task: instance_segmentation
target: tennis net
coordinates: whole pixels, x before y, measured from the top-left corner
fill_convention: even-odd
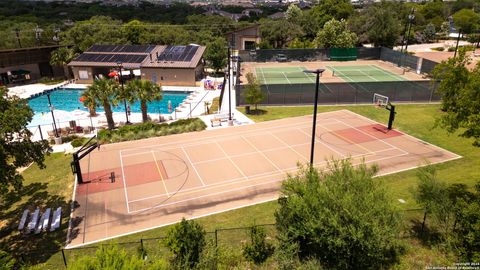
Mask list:
[[[257,71],[257,76],[260,78],[284,78],[282,79],[289,78],[300,78],[315,77],[315,75],[313,76],[311,76],[302,72],[264,72],[258,73]]]
[[[332,76],[337,77],[342,77],[361,76],[378,76],[395,74],[396,75],[401,75],[405,74],[405,69],[401,68],[403,69],[387,70],[337,70],[333,70],[332,72]]]

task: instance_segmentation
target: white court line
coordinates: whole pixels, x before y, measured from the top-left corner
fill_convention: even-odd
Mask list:
[[[203,180],[199,174],[195,166],[193,165],[191,160],[189,156],[185,150],[185,149],[182,145],[181,148],[189,162],[191,166],[194,170],[198,177],[201,182],[202,186],[205,186],[205,184]]]
[[[167,197],[170,198],[170,195],[166,186],[165,180],[164,180],[159,167],[156,159],[155,154],[153,150],[151,150],[151,153],[153,157],[157,170],[159,174],[165,190]]]
[[[219,182],[212,184],[207,184],[204,186],[195,187],[184,189],[182,189],[175,194],[182,195],[190,193],[193,191],[201,190],[202,191],[223,186],[226,186],[232,184],[232,182],[240,183],[250,181],[254,179],[259,179],[270,176],[277,175],[281,175],[282,172],[274,171],[266,172],[257,174],[249,175],[246,180],[244,177],[239,177]],[[353,159],[359,157],[364,157],[383,152],[393,150],[399,150],[395,148],[389,148],[387,149],[378,150],[373,152],[363,153],[346,157],[343,159],[349,158]],[[166,196],[166,194],[158,194],[151,196],[137,199],[129,201],[129,203],[146,200],[152,199],[160,197]],[[284,169],[285,172],[294,171],[299,167],[295,166]],[[326,161],[322,161],[320,162],[316,162],[315,165],[320,165],[326,163]]]
[[[244,178],[248,178],[247,177],[244,173],[231,158],[224,150],[218,142],[216,142],[216,144],[224,154],[226,156],[226,160],[227,158],[241,174]]]
[[[428,145],[439,150],[444,151],[458,158],[462,158],[463,156],[457,154],[451,151],[445,149],[433,144],[403,132],[397,129],[394,130],[396,131],[412,139],[412,140],[422,142],[422,144],[427,145]],[[344,109],[340,110],[343,111],[344,111],[354,115],[355,116],[362,118],[372,123],[378,124],[384,126],[386,126],[378,122],[368,118],[364,116],[348,110]]]
[[[291,82],[290,81],[284,72],[281,72],[284,76],[289,84],[291,85]]]
[[[123,160],[121,150],[119,153],[121,166],[123,182],[125,196],[127,211],[127,213],[130,213],[129,205],[128,201],[129,202],[127,193],[126,180],[124,170]]]
[[[240,136],[246,141],[247,141],[248,145],[249,143],[251,147],[252,147],[266,159],[272,164],[270,165],[273,165],[278,171],[282,172],[283,170],[281,169],[273,162],[261,151],[246,138],[244,136]]]
[[[294,149],[292,146],[299,146],[297,145],[290,145],[276,135],[271,132],[269,133],[287,147],[282,147],[282,149],[287,148],[288,148],[293,151],[298,155],[304,159],[306,161],[308,161],[307,157],[306,157]],[[301,145],[305,145],[310,143],[304,143]]]
[[[278,179],[270,181],[255,184],[232,189],[226,190],[199,196],[177,201],[145,208],[136,210],[129,213],[143,212],[143,211],[155,209],[186,202],[211,196],[223,194],[235,191],[242,190],[249,188],[272,183],[279,182],[283,181],[283,179]],[[400,155],[395,155],[367,161],[363,161],[366,164],[383,160],[395,158],[409,154],[398,154]],[[272,177],[277,175],[281,175],[282,173],[281,171],[277,172],[277,173],[258,178],[248,179],[251,180],[256,180],[267,177]],[[317,166],[319,163],[315,163]],[[321,162],[322,164],[326,162]]]
[[[279,127],[266,128],[256,132],[248,131],[250,132],[239,132],[239,133],[224,135],[207,137],[211,140],[203,140],[199,142],[198,140],[188,140],[189,142],[192,141],[192,143],[186,144],[181,141],[169,143],[138,147],[118,150],[123,153],[127,151],[136,151],[147,148],[149,149],[156,148],[160,148],[160,146],[162,150],[170,150],[179,149],[178,144],[182,144],[183,147],[199,146],[200,145],[218,142],[219,141],[226,141],[238,138],[239,135],[247,135],[254,136],[266,134],[269,134],[269,130],[273,130],[288,131],[292,129],[292,127],[308,127],[309,125],[304,124],[311,124],[311,119],[309,121],[286,125],[283,125]],[[125,157],[140,155],[145,152],[138,152],[140,153],[124,154],[122,155]],[[334,121],[329,123],[321,123],[324,125],[331,124],[335,124],[338,122]],[[166,145],[172,145],[168,147],[162,147]],[[216,138],[222,138],[221,140],[217,140]]]
[[[326,147],[339,155],[343,158],[347,157],[346,156],[346,155],[340,152],[333,148],[328,144],[327,144],[321,140],[315,138],[315,142],[317,142],[325,146]],[[311,139],[312,136],[306,132],[302,130],[299,128],[296,129],[298,130],[306,135]],[[321,127],[327,130],[327,131],[329,130],[322,126]]]
[[[146,148],[150,149],[154,147],[159,147],[169,145],[175,145],[182,144],[185,146],[189,146],[186,142],[193,142],[189,145],[195,145],[195,143],[198,143],[198,139],[188,139],[188,140],[159,144],[151,144],[147,146],[142,146],[132,147],[125,149],[114,149],[108,151],[120,151],[124,152],[129,151],[133,151]],[[298,122],[290,123],[278,126],[273,126],[276,122],[285,121],[285,119],[279,119],[275,120],[268,121],[271,127],[263,128],[260,131],[265,131],[269,130],[282,129],[288,130],[290,128],[295,126],[299,126],[307,124],[311,124],[312,119],[307,119],[302,122]],[[216,135],[202,138],[202,142],[208,139],[227,138],[223,140],[231,139],[232,137],[236,137],[239,135],[247,134],[251,133],[258,134],[259,130],[250,130],[246,131],[240,132],[234,134]],[[339,111],[335,111],[323,112],[320,114],[338,114]],[[248,126],[234,126],[230,128],[233,129],[244,128]],[[130,144],[133,142],[119,142],[114,145],[126,144]],[[304,116],[300,116],[297,118],[302,118],[311,115],[306,115]],[[150,139],[143,139],[146,140],[152,140]],[[334,119],[332,118],[326,118],[329,119]]]
[[[376,141],[380,141],[384,143],[384,144],[389,146],[393,148],[395,148],[405,153],[410,153],[406,151],[391,144],[382,139],[376,137],[355,127],[344,122],[340,120],[335,119],[335,120],[344,125],[354,129],[372,138]]]

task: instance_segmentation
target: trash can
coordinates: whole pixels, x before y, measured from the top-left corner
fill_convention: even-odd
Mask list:
[[[247,114],[251,114],[250,106],[245,106],[246,115]]]

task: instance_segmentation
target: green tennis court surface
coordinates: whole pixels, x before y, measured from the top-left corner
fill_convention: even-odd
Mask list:
[[[393,68],[389,70],[384,69],[376,65],[355,65],[351,66],[327,66],[328,70],[332,71],[333,77],[338,77],[342,79],[347,82],[375,82],[398,81],[403,81],[408,80],[401,76],[404,74],[404,70],[400,68]]]
[[[275,68],[257,67],[255,69],[257,77],[261,84],[296,84],[315,83],[316,78],[316,74],[307,74],[302,71],[306,69],[303,67],[289,67]]]

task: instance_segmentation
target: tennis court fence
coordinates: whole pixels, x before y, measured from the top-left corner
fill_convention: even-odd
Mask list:
[[[367,82],[320,82],[318,104],[326,105],[347,104],[372,104],[374,93],[382,94],[389,97],[391,102],[412,103],[422,103],[437,102],[441,100],[441,96],[436,91],[437,85],[429,81],[421,80],[423,81],[389,81]],[[264,99],[258,105],[298,105],[313,104],[315,93],[315,84],[309,83],[304,84],[275,84],[261,85],[261,90],[264,94]],[[236,85],[236,96],[237,106],[250,105],[246,103],[244,94],[245,90],[245,85]]]
[[[406,67],[424,74],[430,74],[433,69],[438,63],[433,61],[390,49],[385,47],[365,48],[367,47],[359,47],[355,49],[357,50],[356,57],[359,60],[380,60],[392,63],[394,65],[401,67]],[[287,61],[327,61],[331,60],[331,56],[335,49],[320,48],[316,49],[308,48],[303,49],[264,49],[252,51],[241,50],[239,53],[240,59],[245,62],[273,62],[277,61],[277,55],[281,54],[286,56]]]

